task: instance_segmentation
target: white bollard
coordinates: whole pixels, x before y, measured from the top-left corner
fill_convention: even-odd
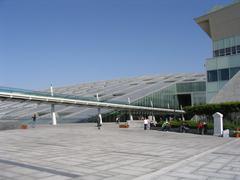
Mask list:
[[[222,136],[223,134],[223,114],[222,114],[218,112],[217,111],[214,115],[213,113],[214,123],[214,136]]]

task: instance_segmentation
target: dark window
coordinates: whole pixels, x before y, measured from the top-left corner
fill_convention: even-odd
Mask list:
[[[225,56],[225,49],[220,49],[220,56]]]
[[[207,76],[208,82],[213,82],[218,80],[218,75],[217,70],[210,70],[212,71],[207,71]]]
[[[226,48],[226,55],[231,55],[231,48]]]
[[[240,67],[233,67],[235,68],[230,68],[230,78],[232,78],[240,69]]]
[[[218,70],[218,74],[219,80],[224,81],[225,80],[229,80],[229,69],[228,68],[226,69],[220,69]]]
[[[214,53],[214,57],[218,57],[219,55],[219,50],[215,50]]]
[[[240,45],[238,45],[237,48],[237,53],[240,53]]]
[[[231,50],[232,50],[232,54],[236,54],[236,47],[232,47]]]

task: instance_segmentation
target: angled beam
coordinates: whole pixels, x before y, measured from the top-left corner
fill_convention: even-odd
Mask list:
[[[176,113],[181,114],[186,112],[182,110],[169,109],[163,108],[156,108],[140,106],[136,106],[127,104],[123,104],[111,103],[94,101],[86,100],[81,100],[77,98],[76,99],[72,98],[65,98],[52,96],[44,95],[33,95],[33,93],[28,93],[30,94],[25,93],[13,92],[1,92],[0,90],[0,97],[4,98],[8,98],[12,100],[18,100],[16,101],[23,100],[30,100],[31,102],[51,104],[69,105],[78,106],[83,106],[99,108],[113,109],[132,110],[138,110],[159,112]]]

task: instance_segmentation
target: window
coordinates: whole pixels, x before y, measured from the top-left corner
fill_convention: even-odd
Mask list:
[[[232,78],[240,69],[240,67],[233,67],[235,68],[230,68],[230,78]]]
[[[219,55],[219,50],[215,50],[214,53],[214,57],[218,57]]]
[[[224,56],[239,54],[240,54],[240,45],[236,46],[235,46],[223,49],[214,50],[213,53],[213,57]]]
[[[220,56],[225,56],[225,49],[220,49]]]
[[[195,81],[197,79],[184,79],[186,80],[182,80],[185,81]]]
[[[218,80],[218,75],[217,70],[210,70],[212,71],[207,71],[207,76],[208,82],[213,82]]]
[[[231,50],[232,50],[232,54],[236,54],[236,47],[232,47]]]
[[[143,79],[143,81],[150,81],[154,79],[152,78],[146,78],[148,79]]]
[[[154,84],[158,82],[150,81],[145,83],[148,84]]]
[[[137,83],[132,83],[128,85],[133,86],[138,85],[138,83]]]
[[[225,80],[229,80],[229,69],[228,68],[226,69],[222,69],[218,70],[218,74],[219,80],[224,81]]]
[[[164,83],[172,83],[177,81],[172,80],[168,80],[170,81],[164,81]]]
[[[226,53],[227,57],[229,55],[231,55],[231,48],[226,48]]]
[[[237,48],[237,53],[239,53],[240,55],[240,45],[238,45]]]
[[[122,96],[126,94],[122,92],[121,92],[117,93],[114,93],[113,96]]]

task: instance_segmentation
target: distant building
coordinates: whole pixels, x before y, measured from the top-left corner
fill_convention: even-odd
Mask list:
[[[74,95],[95,100],[98,96],[99,100],[105,102],[111,102],[128,103],[129,101],[134,105],[178,109],[183,107],[208,103],[216,103],[234,101],[240,101],[240,11],[240,0],[227,6],[215,8],[208,13],[195,19],[197,23],[209,36],[212,40],[213,46],[213,57],[206,60],[205,64],[206,70],[206,74],[192,73],[161,75],[150,75],[131,78],[103,81],[58,88],[54,89],[54,93],[58,93]],[[33,113],[37,113],[40,120],[51,121],[49,105],[41,104],[30,104],[27,102],[0,102],[0,119],[30,119]],[[97,116],[97,109],[91,108],[56,105],[56,109],[58,121],[63,122],[70,122],[87,121]],[[114,115],[116,116],[115,112],[106,109],[101,112],[115,120]],[[131,112],[136,116],[144,112]]]
[[[240,70],[240,1],[235,1],[235,3],[229,5],[224,7],[219,7],[215,8],[210,12],[202,16],[195,19],[197,23],[209,36],[212,40],[213,46],[213,57],[207,59],[205,64],[207,77],[206,88],[206,102],[223,102],[219,99],[214,98],[223,87],[227,83],[231,80],[234,75]],[[235,100],[232,97],[231,100]]]
[[[97,100],[97,95],[98,93],[99,100],[103,102],[107,102],[128,103],[128,99],[134,105],[152,107],[150,106],[166,108],[179,109],[182,107],[194,105],[205,104],[205,93],[206,89],[205,84],[206,79],[205,74],[193,73],[183,73],[181,74],[157,75],[149,75],[131,78],[120,79],[87,83],[79,85],[69,86],[54,89],[54,94],[67,94],[74,95],[92,100]],[[19,119],[24,120],[30,119],[33,113],[37,113],[39,120],[47,122],[51,121],[50,106],[45,104],[30,104],[27,102],[0,102],[0,119]],[[96,108],[78,107],[73,106],[55,105],[57,116],[59,122],[70,122],[87,121],[95,117],[98,112]],[[102,109],[104,115],[113,113],[112,110]],[[133,112],[134,118],[145,112]],[[127,115],[130,112],[126,112]]]

